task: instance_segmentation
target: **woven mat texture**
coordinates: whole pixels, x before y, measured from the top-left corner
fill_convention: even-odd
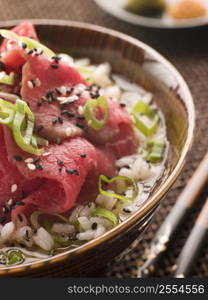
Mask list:
[[[145,248],[148,246],[156,231],[170,210],[176,199],[184,187],[206,152],[208,141],[207,121],[208,113],[208,45],[207,41],[208,27],[198,28],[186,30],[174,30],[146,29],[141,27],[137,27],[116,19],[104,12],[91,0],[0,0],[0,21],[7,20],[29,18],[40,18],[74,20],[96,24],[115,29],[135,37],[155,48],[175,65],[182,74],[187,82],[193,94],[196,108],[197,118],[197,130],[193,150],[188,159],[188,161],[179,179],[164,200],[160,209],[157,213],[150,228],[145,233],[143,239],[139,244],[136,240],[128,253],[120,260],[116,259],[109,264],[105,276],[126,277],[136,277],[136,261],[141,258]],[[203,192],[197,206],[183,224],[180,231],[166,253],[158,264],[154,276],[160,277],[169,275],[170,267],[174,264],[179,253],[193,225],[202,204],[208,192],[208,186]],[[198,277],[208,277],[208,242],[193,267],[191,276]]]

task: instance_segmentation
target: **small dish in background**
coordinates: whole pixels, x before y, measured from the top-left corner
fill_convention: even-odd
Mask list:
[[[147,0],[144,2],[145,4],[138,5],[138,1],[144,1],[144,0],[116,0],[112,1],[98,0],[94,0],[101,8],[109,13],[114,16],[120,19],[133,24],[147,27],[158,28],[189,28],[201,26],[208,24],[208,3],[202,0],[157,0],[157,3],[154,5],[147,5]],[[137,13],[141,11],[141,14]]]

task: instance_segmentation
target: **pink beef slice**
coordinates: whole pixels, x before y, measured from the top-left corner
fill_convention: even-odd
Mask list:
[[[2,56],[1,61],[5,64],[6,68],[6,71],[10,72],[13,71],[17,73],[19,73],[20,69],[26,61],[22,54],[22,49],[17,45],[18,44],[14,41],[9,40],[5,38],[0,48],[0,52]],[[28,22],[25,22],[15,27],[11,30],[14,32],[18,35],[32,38],[36,40],[38,40],[38,38],[34,27],[32,23]]]
[[[42,179],[42,184],[35,191],[31,193],[23,200],[25,204],[24,206],[18,206],[11,212],[14,219],[18,213],[24,213],[27,215],[31,213],[31,211],[39,209],[48,213],[62,213],[67,211],[74,206],[76,201],[85,182],[92,173],[95,179],[92,189],[97,190],[97,180],[99,174],[104,174],[108,176],[113,176],[116,174],[115,157],[112,153],[107,150],[97,149],[88,141],[80,137],[64,141],[60,146],[56,144],[48,146],[45,150],[48,155],[41,156],[39,161],[35,163],[38,169],[32,170],[29,169],[25,159],[34,157],[20,150],[13,141],[10,130],[6,129],[5,131],[6,143],[10,160],[24,178],[28,180]],[[22,161],[18,162],[13,159],[14,155],[18,155],[22,157]]]
[[[41,55],[37,57],[28,56],[28,60],[23,69],[22,84],[21,95],[23,99],[29,103],[30,107],[35,114],[36,120],[36,127],[40,126],[44,128],[39,133],[50,140],[56,142],[58,138],[62,140],[68,137],[66,129],[71,128],[74,136],[78,136],[82,135],[82,131],[76,126],[68,116],[61,115],[61,106],[59,101],[52,101],[52,103],[48,103],[47,101],[41,100],[43,96],[50,100],[51,98],[50,93],[53,93],[53,97],[59,97],[55,91],[58,87],[67,86],[69,90],[74,85],[82,84],[87,85],[87,84],[80,74],[73,68],[68,65],[64,62],[54,63],[51,59],[44,55]],[[82,97],[74,104],[70,105],[70,110],[72,114],[83,101]],[[27,84],[33,80],[39,81],[39,85],[32,88]],[[63,123],[58,121],[54,125],[52,121],[58,119],[58,117],[64,119]],[[52,65],[58,65],[57,69],[53,68]]]
[[[3,213],[3,208],[9,200],[12,200],[12,203],[15,205],[16,202],[20,202],[24,197],[28,195],[36,189],[41,184],[40,179],[31,180],[26,179],[18,170],[16,166],[8,160],[8,156],[4,139],[3,131],[3,127],[4,126],[0,125],[0,178],[1,176],[0,185],[0,216],[4,215],[8,220],[10,217],[10,211]],[[12,192],[12,188],[13,184],[17,186],[16,191]],[[16,162],[16,155],[14,150],[14,155],[12,159]]]
[[[99,131],[92,130],[84,120],[80,121],[79,116],[78,108],[84,106],[90,97],[89,86],[82,77],[75,69],[71,67],[65,62],[60,61],[55,64],[51,59],[44,55],[36,57],[29,57],[23,69],[23,75],[21,95],[23,99],[29,103],[32,110],[35,113],[37,129],[40,125],[42,127],[40,134],[52,141],[67,139],[68,137],[66,129],[72,128],[72,136],[78,136],[83,135],[94,144],[99,145],[106,145],[112,149],[117,157],[129,155],[135,152],[138,146],[138,141],[135,135],[130,117],[126,110],[114,101],[108,99],[109,109],[109,119],[105,127]],[[78,100],[62,109],[62,105],[60,105],[60,101],[54,100],[49,103],[41,100],[42,96],[46,96],[53,92],[53,98],[57,99],[58,96],[56,90],[63,86],[67,87],[69,94],[64,97],[78,95]],[[39,85],[31,88],[28,84],[31,80],[38,80]],[[82,92],[76,93],[77,85],[82,85],[84,88]],[[63,113],[65,112],[71,113],[73,117]],[[59,122],[57,118],[61,118],[65,122]],[[50,65],[56,65],[58,68],[54,68]],[[57,120],[54,125],[52,120]],[[79,126],[81,123],[81,130]]]

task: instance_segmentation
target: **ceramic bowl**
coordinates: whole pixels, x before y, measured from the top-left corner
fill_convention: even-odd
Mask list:
[[[140,237],[152,218],[162,199],[177,178],[181,171],[192,144],[195,121],[195,112],[192,97],[188,87],[181,75],[178,72],[168,61],[153,49],[141,42],[131,37],[118,32],[94,25],[67,21],[49,20],[31,20],[35,25],[41,41],[59,53],[68,53],[73,56],[80,57],[90,57],[94,63],[110,62],[114,72],[124,76],[132,82],[139,84],[148,91],[154,94],[154,100],[162,111],[165,117],[166,122],[168,139],[170,143],[170,149],[165,172],[161,179],[157,184],[147,201],[127,220],[97,239],[93,240],[78,248],[63,253],[39,262],[8,268],[0,269],[0,276],[30,276],[53,277],[76,276],[94,276],[100,272],[106,265],[110,261],[128,247],[136,238]],[[21,22],[22,21],[12,21],[1,23],[0,27],[11,27]]]

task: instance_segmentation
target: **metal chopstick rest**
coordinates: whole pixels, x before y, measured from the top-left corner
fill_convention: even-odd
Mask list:
[[[193,207],[196,201],[208,178],[208,152],[189,181],[187,185],[181,194],[160,228],[157,232],[154,239],[151,243],[149,248],[144,255],[144,263],[140,268],[140,263],[138,266],[138,277],[146,277],[150,276],[154,269],[155,264],[157,263],[162,254],[166,251],[168,243],[173,237],[183,221],[185,217],[188,213],[191,207]]]
[[[174,277],[181,278],[182,278],[186,277],[189,273],[191,269],[191,267],[193,263],[197,257],[205,241],[208,236],[208,197],[196,221],[195,225],[192,230],[180,254],[176,264],[177,268],[174,274]]]

